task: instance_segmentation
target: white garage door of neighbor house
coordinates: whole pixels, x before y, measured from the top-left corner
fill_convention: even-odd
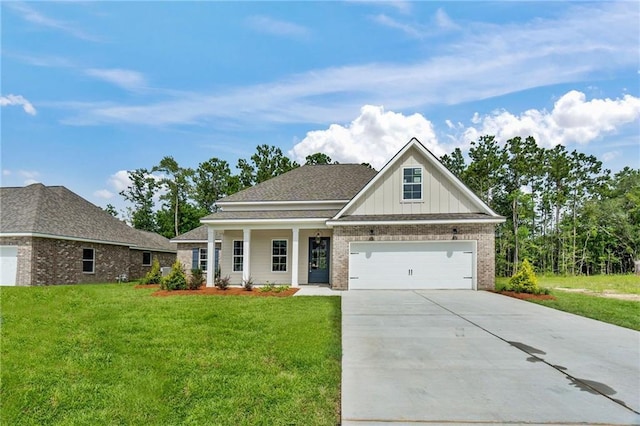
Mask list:
[[[474,289],[476,243],[472,241],[412,242],[374,242],[350,242],[349,271],[349,289]]]
[[[17,260],[17,247],[13,246],[0,246],[0,285],[13,286],[16,284]]]

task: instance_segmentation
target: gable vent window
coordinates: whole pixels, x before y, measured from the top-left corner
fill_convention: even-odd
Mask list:
[[[83,249],[82,268],[83,273],[91,273],[91,274],[95,272],[95,250],[90,248]]]
[[[403,169],[403,189],[402,187],[403,195],[403,200],[422,200],[422,182],[423,184],[422,167],[407,167]]]

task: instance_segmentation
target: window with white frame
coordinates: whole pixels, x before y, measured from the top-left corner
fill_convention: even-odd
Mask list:
[[[243,240],[233,240],[232,267],[233,272],[243,272]]]
[[[272,272],[286,272],[287,268],[287,240],[272,240]]]
[[[142,265],[145,266],[151,266],[152,262],[152,259],[151,252],[146,252],[146,251],[142,253]]]
[[[95,250],[91,248],[84,248],[83,250],[82,265],[82,269],[83,273],[95,273]]]
[[[422,167],[404,167],[403,170],[403,179],[402,190],[403,194],[402,199],[410,201],[413,200],[422,200],[422,186],[423,180],[422,171]]]
[[[207,271],[207,248],[192,248],[192,269],[199,269],[203,271]]]

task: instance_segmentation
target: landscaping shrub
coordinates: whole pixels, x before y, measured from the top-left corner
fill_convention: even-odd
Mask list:
[[[248,279],[243,281],[243,288],[247,291],[252,291],[254,286],[254,283],[252,278],[250,276]]]
[[[520,293],[540,294],[544,292],[544,289],[542,289],[538,286],[538,282],[531,264],[525,258],[517,273],[512,276],[505,288],[506,291],[512,291]]]
[[[265,285],[263,285],[260,289],[261,292],[270,292],[275,290],[275,283],[270,283],[268,280]]]
[[[166,277],[162,278],[160,285],[161,289],[166,290],[183,290],[187,288],[187,280],[180,261],[176,260],[176,262],[174,263],[170,272]]]
[[[205,280],[205,278],[204,274],[202,270],[198,268],[194,269],[192,269],[190,278],[187,284],[188,289],[191,290],[198,290],[203,284]]]
[[[215,285],[218,289],[223,290],[229,289],[228,288],[230,284],[230,279],[229,275],[224,277],[218,277],[215,281]]]
[[[142,284],[160,284],[162,277],[161,269],[160,264],[156,256],[152,263],[151,269],[149,271],[142,280]]]
[[[289,289],[289,286],[287,285],[282,285],[274,288],[273,290],[275,293],[279,293],[285,291]]]

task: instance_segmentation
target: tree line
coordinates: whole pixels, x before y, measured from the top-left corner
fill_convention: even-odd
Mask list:
[[[640,258],[640,170],[627,167],[615,174],[605,169],[597,158],[577,151],[568,152],[562,144],[552,148],[539,147],[533,137],[515,137],[501,144],[492,136],[483,136],[471,143],[467,161],[459,148],[441,157],[441,162],[495,211],[506,218],[506,222],[496,227],[496,273],[500,276],[511,276],[524,259],[528,259],[539,272],[565,274],[628,273],[634,271],[634,260]],[[199,226],[201,218],[216,211],[215,201],[296,168],[299,164],[285,156],[278,147],[262,144],[250,158],[237,160],[235,175],[227,161],[214,157],[202,163],[195,169],[181,167],[172,157],[165,157],[152,169],[141,168],[128,172],[132,184],[119,194],[129,203],[128,220],[136,228],[159,233],[170,239]],[[316,153],[306,157],[306,164],[335,164],[327,154]],[[107,210],[115,214],[113,207],[108,205]]]

